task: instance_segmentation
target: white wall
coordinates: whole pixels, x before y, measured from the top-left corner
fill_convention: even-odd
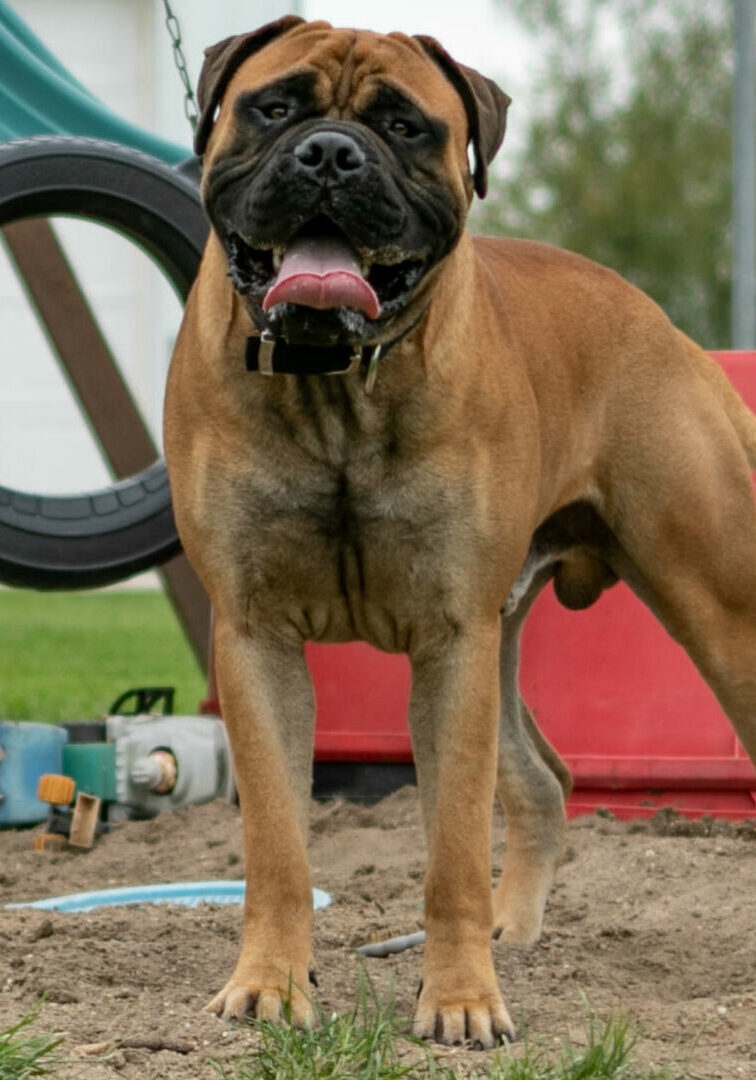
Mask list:
[[[41,493],[67,493],[107,484],[109,473],[30,308],[4,251],[0,248],[0,484]],[[175,69],[161,0],[14,0],[14,8],[72,73],[115,113],[142,127],[191,148],[191,132],[183,113],[183,90]],[[163,389],[174,336],[180,320],[181,308],[168,284],[141,250],[115,234],[86,222],[68,220],[54,223],[88,299],[158,444],[160,437]],[[172,5],[180,18],[191,79],[196,85],[204,46],[273,19],[292,8],[281,0],[222,0],[173,0]]]

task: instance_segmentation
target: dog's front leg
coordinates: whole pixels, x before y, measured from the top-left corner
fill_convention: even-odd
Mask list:
[[[230,618],[219,618],[215,633],[216,665],[222,711],[228,729],[241,808],[245,857],[246,891],[242,948],[235,970],[223,990],[209,1003],[208,1008],[230,1019],[248,1014],[268,1020],[280,1017],[289,998],[293,1024],[312,1024],[313,1010],[307,995],[309,965],[311,961],[311,891],[306,851],[307,807],[310,793],[314,711],[312,686],[300,643],[254,635]]]
[[[498,655],[500,632],[498,619],[452,631],[443,642],[412,656],[413,682],[410,721],[429,850],[425,890],[426,942],[422,985],[413,1027],[417,1035],[451,1045],[468,1041],[484,1049],[492,1046],[503,1037],[514,1038],[514,1029],[499,992],[492,960],[491,825],[496,769],[499,702]]]

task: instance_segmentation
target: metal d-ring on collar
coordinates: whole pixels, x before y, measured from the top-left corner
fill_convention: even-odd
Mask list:
[[[364,391],[366,395],[371,394],[377,379],[379,362],[383,351],[383,345],[380,344],[372,348],[364,383]]]
[[[376,383],[379,362],[384,349],[382,344],[375,346],[335,346],[327,348],[318,348],[307,345],[292,345],[281,338],[277,338],[270,330],[263,330],[259,337],[247,337],[245,360],[247,370],[270,376],[277,374],[338,375],[347,375],[365,368],[364,391],[370,395]]]

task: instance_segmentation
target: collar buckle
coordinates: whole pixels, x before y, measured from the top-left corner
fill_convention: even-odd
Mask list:
[[[272,332],[266,329],[261,332],[259,342],[259,350],[257,359],[259,373],[270,377],[276,373],[273,364],[273,359],[276,343],[276,339]]]

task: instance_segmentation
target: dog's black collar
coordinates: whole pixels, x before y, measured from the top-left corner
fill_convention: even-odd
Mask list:
[[[312,375],[325,375],[348,374],[363,369],[365,373],[364,388],[367,395],[372,392],[377,377],[378,363],[383,351],[383,345],[358,347],[336,346],[325,348],[302,345],[293,345],[267,331],[263,331],[259,337],[247,337],[245,363],[248,371],[258,371],[264,375],[285,374]]]
[[[263,331],[260,337],[247,337],[245,360],[247,371],[259,371],[265,375],[282,374],[320,375],[352,373],[363,367],[368,368],[373,356],[381,347],[338,345],[324,348],[307,345],[290,344],[282,338],[277,338],[268,331]]]
[[[245,353],[245,368],[251,372],[258,371],[264,375],[286,374],[309,375],[344,375],[362,370],[364,374],[364,389],[367,394],[372,393],[377,377],[379,360],[402,338],[417,326],[424,315],[424,310],[413,323],[396,338],[386,345],[364,346],[354,346],[340,345],[324,348],[307,345],[293,345],[265,330],[258,336],[247,337]]]

